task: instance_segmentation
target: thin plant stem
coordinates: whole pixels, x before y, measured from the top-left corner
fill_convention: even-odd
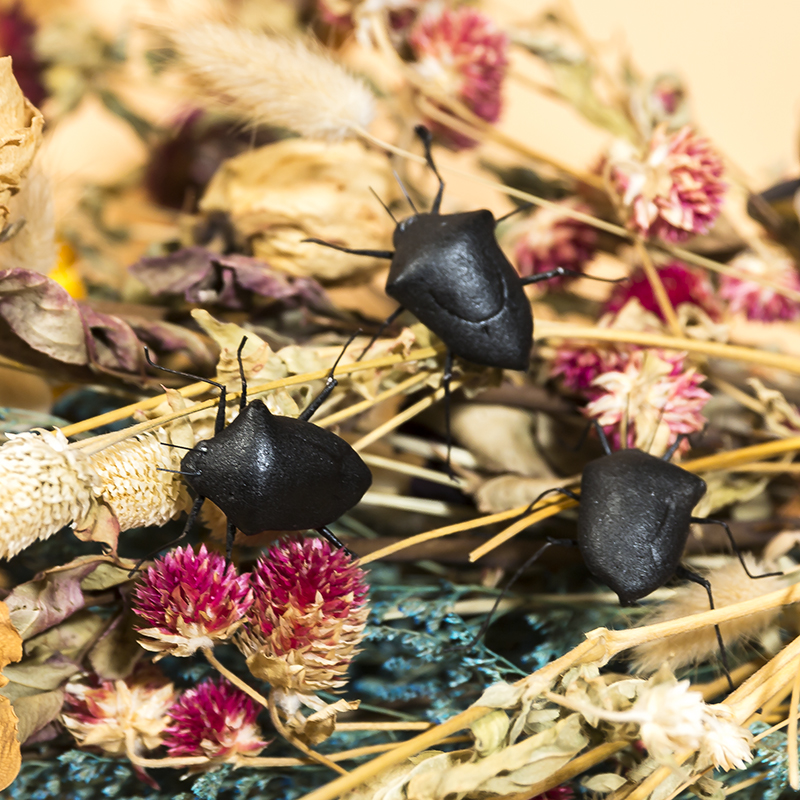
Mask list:
[[[378,468],[390,470],[395,472],[425,479],[425,480],[436,483],[453,487],[459,487],[460,481],[454,481],[448,476],[443,473],[402,461],[369,454],[364,454],[360,457],[369,465]]]
[[[798,670],[793,681],[788,719],[787,742],[787,754],[789,782],[790,786],[796,791],[800,788],[800,770],[798,766],[798,744],[797,740],[798,728],[798,704],[800,700],[800,670]]]
[[[637,237],[634,243],[637,254],[642,263],[643,270],[650,284],[660,310],[673,336],[682,339],[683,333],[679,321],[665,288],[641,237]]]

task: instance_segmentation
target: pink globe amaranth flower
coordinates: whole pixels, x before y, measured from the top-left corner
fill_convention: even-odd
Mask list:
[[[168,721],[167,713],[177,697],[173,685],[150,664],[139,668],[125,680],[103,681],[96,676],[71,680],[66,684],[61,722],[73,735],[80,746],[94,746],[110,753],[123,753],[128,745],[138,754],[157,747],[162,743],[162,733]]]
[[[592,386],[596,378],[602,374],[623,368],[629,355],[618,352],[612,345],[591,342],[583,343],[570,342],[558,347],[550,367],[550,377],[561,378],[562,385],[568,391],[580,394],[590,398],[603,393],[601,388]]]
[[[475,115],[492,124],[499,118],[502,106],[501,90],[508,64],[508,37],[498,29],[489,17],[473,8],[464,6],[454,10],[446,9],[440,13],[422,15],[411,30],[408,40],[417,60],[416,67],[424,78],[436,84],[443,93],[464,103]],[[475,141],[434,121],[428,121],[428,125],[454,147],[465,148],[475,146]]]
[[[628,226],[643,235],[671,243],[682,242],[697,234],[707,233],[719,214],[727,186],[721,179],[724,169],[722,159],[712,148],[708,140],[696,134],[689,125],[674,133],[668,133],[664,125],[655,129],[644,156],[637,155],[627,143],[621,143],[609,157],[607,167],[609,176],[628,216]]]
[[[252,673],[280,690],[310,694],[317,691],[334,689],[345,685],[344,675],[362,638],[368,612],[366,604],[368,587],[364,573],[344,550],[334,548],[324,539],[310,538],[281,540],[257,561],[251,580],[255,600],[247,613],[244,628],[237,634],[236,644],[247,657]]]
[[[356,35],[359,41],[366,44],[370,41],[375,17],[385,17],[390,35],[393,40],[412,24],[418,12],[418,8],[425,0],[351,0],[317,0],[317,10],[323,22],[328,25],[345,30],[356,29]]]
[[[729,313],[744,313],[749,320],[768,322],[781,320],[790,321],[800,317],[800,302],[782,295],[770,288],[754,281],[749,281],[726,275],[721,278],[719,295],[728,302]],[[770,254],[767,259],[753,253],[746,252],[741,254],[731,261],[730,266],[771,281],[779,285],[796,292],[800,291],[800,278],[794,261],[786,255]]]
[[[253,594],[249,586],[249,575],[237,576],[235,567],[219,554],[209,552],[203,544],[196,554],[190,546],[175,550],[156,560],[155,564],[146,570],[134,593],[134,609],[140,617],[153,627],[137,628],[138,632],[147,638],[139,641],[144,648],[157,653],[156,660],[166,655],[187,656],[204,647],[212,647],[215,641],[228,639],[242,623],[243,617],[253,601]]]
[[[615,449],[622,447],[620,428],[623,419],[627,419],[627,441],[624,446],[642,449],[656,455],[663,454],[676,440],[679,434],[689,434],[702,429],[705,423],[701,411],[711,395],[699,386],[706,377],[692,368],[684,368],[685,355],[653,350],[634,350],[622,369],[603,373],[593,381],[593,387],[602,391],[586,406],[585,415],[598,421]],[[690,446],[684,441],[679,450],[686,450]]]
[[[163,742],[170,756],[177,757],[202,755],[214,760],[224,760],[239,754],[255,755],[268,746],[256,721],[261,708],[256,702],[224,678],[206,680],[183,693],[169,710],[169,723],[163,733]]]
[[[656,269],[672,306],[676,309],[683,303],[690,303],[698,306],[714,321],[720,321],[722,314],[722,308],[715,294],[715,290],[705,271],[698,268],[693,268],[679,261],[671,261]],[[605,313],[615,313],[622,309],[631,298],[637,298],[644,309],[656,315],[663,321],[665,320],[654,294],[652,286],[643,269],[639,267],[631,275],[629,280],[616,285],[603,309]]]
[[[542,207],[514,229],[514,257],[517,269],[522,277],[549,271],[559,267],[582,273],[585,266],[593,257],[596,249],[598,235],[594,228],[565,214],[564,208],[591,214],[591,208],[573,197],[559,203],[558,207]],[[564,277],[549,280],[543,288],[549,289],[560,287],[576,278]]]

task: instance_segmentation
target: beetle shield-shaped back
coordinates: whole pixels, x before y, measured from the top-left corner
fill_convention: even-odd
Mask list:
[[[318,529],[334,521],[358,503],[371,484],[371,473],[356,452],[340,437],[309,422],[271,414],[262,401],[255,400],[229,425],[213,438],[200,443],[183,458],[182,469],[187,474],[187,481],[197,493],[215,502],[238,529],[249,535],[266,530],[295,530]]]
[[[387,293],[410,311],[445,342],[453,353],[477,364],[520,370],[527,370],[532,342],[533,322],[530,304],[516,272],[498,245],[494,232],[495,220],[490,210],[480,210],[458,214],[419,214],[403,220],[394,232],[395,251],[386,287]]]
[[[673,576],[680,562],[689,532],[692,510],[705,493],[706,485],[702,479],[681,468],[638,450],[619,451],[590,462],[583,471],[578,526],[578,541],[584,561],[591,572],[617,593],[622,604],[627,605],[649,594]]]

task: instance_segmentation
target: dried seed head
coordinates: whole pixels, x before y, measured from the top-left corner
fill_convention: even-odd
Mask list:
[[[637,646],[632,653],[636,670],[647,673],[654,672],[665,665],[674,670],[687,665],[699,663],[717,655],[718,645],[714,628],[710,627],[675,635]],[[737,558],[732,558],[729,563],[708,572],[705,577],[710,581],[716,608],[722,608],[776,591],[787,584],[781,576],[752,580],[747,576]],[[689,616],[709,610],[708,596],[704,588],[696,584],[688,583],[677,588],[673,597],[660,604],[643,624],[654,624]],[[720,629],[724,641],[729,646],[742,639],[753,639],[777,618],[780,608],[762,611],[721,624]],[[771,570],[749,553],[744,552],[743,556],[751,574],[758,575]]]
[[[90,510],[93,494],[100,484],[100,479],[88,458],[77,449],[69,447],[67,440],[60,431],[34,433],[9,434],[10,439],[0,447],[0,484],[3,488],[0,498],[0,557],[7,558],[14,556],[38,539],[47,539],[69,523],[81,523]]]
[[[168,721],[167,712],[175,701],[176,693],[172,684],[158,672],[149,666],[138,670],[126,680],[100,681],[96,678],[73,680],[66,685],[65,710],[60,719],[81,746],[96,746],[111,754],[125,751],[128,740],[136,753],[158,747],[162,742],[162,733]]]
[[[186,70],[213,96],[221,99],[233,110],[253,122],[291,130],[305,137],[337,140],[353,135],[353,129],[368,127],[374,115],[374,96],[365,83],[349,74],[319,49],[311,49],[311,43],[290,40],[213,22],[170,30],[168,34]]]
[[[327,541],[316,538],[280,541],[260,558],[252,574],[251,583],[255,599],[247,614],[245,625],[236,638],[236,644],[247,657],[250,670],[279,689],[308,693],[339,688],[346,683],[343,677],[361,639],[368,612],[366,605],[367,586],[363,573],[344,550],[335,550]]]
[[[217,553],[209,553],[203,544],[196,554],[190,546],[175,550],[156,560],[155,564],[146,570],[134,594],[134,610],[153,627],[136,629],[147,638],[139,642],[144,648],[157,653],[155,661],[166,655],[187,656],[204,647],[213,647],[213,642],[228,639],[241,624],[244,614],[253,602],[253,594],[249,587],[250,575],[237,576],[235,567]]]
[[[718,769],[729,771],[733,769],[744,769],[752,758],[751,749],[754,738],[748,729],[740,726],[733,721],[733,714],[729,707],[720,704],[707,706],[704,721],[705,732],[701,741],[698,764],[701,768],[709,764]]]
[[[204,755],[211,759],[222,760],[238,754],[256,755],[268,745],[255,721],[261,709],[257,703],[223,677],[217,680],[207,679],[197,686],[186,691],[169,710],[169,725],[164,729],[163,742],[170,756],[175,757]]]
[[[174,449],[161,443],[168,441],[168,436],[162,428],[154,432],[141,434],[112,447],[106,448],[92,457],[92,466],[101,478],[102,484],[95,493],[102,497],[114,513],[122,530],[151,525],[162,525],[180,515],[187,507],[189,499],[181,476],[171,472],[159,471],[159,469],[180,470],[181,458],[185,451]]]

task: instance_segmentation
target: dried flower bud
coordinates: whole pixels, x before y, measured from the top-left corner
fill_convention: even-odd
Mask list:
[[[730,313],[744,313],[749,320],[768,322],[780,320],[791,321],[800,317],[800,302],[782,295],[770,288],[754,281],[744,280],[726,274],[721,279],[719,295],[729,302],[728,309]],[[730,266],[771,281],[795,292],[800,292],[800,276],[793,260],[782,253],[771,253],[765,258],[750,252],[744,252],[731,261]]]
[[[684,354],[668,354],[657,350],[643,351],[633,351],[623,369],[602,374],[593,381],[593,386],[602,389],[603,393],[591,401],[585,410],[587,416],[597,419],[617,450],[621,445],[620,423],[628,419],[628,439],[626,446],[648,450],[654,454],[663,454],[680,434],[701,430],[705,422],[701,410],[711,395],[700,387],[706,377],[692,368],[684,369]]]
[[[180,470],[182,452],[164,445],[167,435],[162,428],[154,432],[141,434],[112,447],[102,450],[92,457],[92,466],[101,477],[102,485],[96,491],[105,501],[114,513],[122,530],[152,525],[159,526],[178,516],[185,510],[188,503],[188,496],[181,475],[161,470]]]
[[[228,639],[242,623],[243,617],[253,601],[253,594],[249,587],[250,575],[237,576],[235,567],[218,554],[209,552],[203,544],[196,554],[191,547],[177,548],[156,561],[154,565],[146,570],[134,594],[134,608],[141,618],[154,627],[136,629],[147,639],[139,641],[143,647],[157,653],[155,661],[166,655],[187,656],[204,647],[212,647],[214,642]]]
[[[247,657],[252,672],[280,689],[308,693],[342,687],[346,682],[343,677],[361,639],[368,612],[366,605],[367,586],[363,573],[345,551],[334,549],[327,541],[317,538],[281,540],[260,558],[252,574],[251,583],[255,599],[247,614],[245,626],[236,637],[236,644]]]
[[[671,261],[657,270],[670,302],[675,309],[686,302],[701,307],[712,320],[717,321],[721,318],[722,308],[716,296],[715,290],[705,271],[691,267],[679,261]],[[663,315],[654,294],[652,286],[643,269],[637,268],[631,275],[629,280],[616,286],[604,307],[604,313],[615,313],[624,307],[631,298],[636,298],[644,308],[664,321]]]
[[[309,237],[366,248],[385,249],[394,231],[394,222],[373,199],[370,187],[388,204],[396,195],[397,189],[387,158],[355,141],[330,144],[299,139],[288,139],[240,155],[226,161],[215,174],[200,204],[202,211],[228,213],[238,232],[253,242],[253,255],[275,268],[296,276],[317,278],[322,281],[338,280],[386,266],[384,259],[359,258],[303,241]]]
[[[163,742],[170,756],[175,757],[203,755],[214,760],[223,760],[239,754],[256,755],[268,745],[255,721],[261,709],[257,703],[223,677],[217,680],[207,679],[197,686],[186,691],[169,710],[169,725],[164,729]]]
[[[706,706],[704,720],[705,731],[700,746],[698,765],[702,767],[709,763],[718,769],[729,771],[733,769],[744,769],[752,758],[751,749],[754,738],[748,729],[740,726],[733,721],[733,715],[730,708],[721,704]]]
[[[446,95],[458,99],[481,119],[494,123],[499,118],[502,104],[501,91],[508,62],[507,53],[508,37],[498,29],[490,18],[474,8],[463,6],[455,10],[446,9],[439,13],[427,14],[418,19],[409,36],[409,42],[417,59],[417,69],[424,78],[434,84]],[[455,147],[474,147],[475,141],[434,121],[427,123]]]
[[[109,753],[124,752],[128,743],[137,754],[158,747],[162,742],[162,734],[168,721],[167,712],[176,699],[175,687],[150,666],[138,670],[126,680],[100,681],[96,678],[87,680],[71,680],[65,687],[65,709],[60,719],[81,746],[96,746]]]
[[[93,491],[99,486],[100,480],[88,458],[78,449],[69,447],[67,440],[59,431],[34,433],[9,434],[9,441],[0,446],[0,484],[4,488],[0,500],[0,558],[10,558],[37,540],[48,538],[70,523],[80,524],[89,512],[92,502]]]
[[[594,255],[597,242],[597,233],[595,229],[583,222],[566,215],[561,209],[565,208],[589,214],[591,210],[589,206],[573,198],[561,202],[558,207],[541,207],[526,220],[515,228],[513,235],[515,239],[514,258],[520,275],[527,276],[553,270],[559,266],[580,273]],[[548,289],[563,286],[575,277],[554,278],[547,282]]]
[[[665,126],[655,129],[645,154],[636,154],[628,143],[620,143],[609,157],[607,166],[610,178],[628,215],[628,226],[643,235],[674,243],[684,241],[694,235],[705,233],[710,229],[720,212],[726,185],[721,179],[723,168],[722,160],[704,137],[698,136],[689,125],[674,133],[668,133]]]

